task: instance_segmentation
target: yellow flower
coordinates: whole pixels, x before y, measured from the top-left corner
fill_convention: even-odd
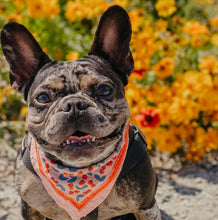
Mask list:
[[[198,21],[190,21],[188,22],[187,22],[183,28],[183,31],[190,34],[191,35],[207,34],[208,33],[208,29],[207,26],[206,26],[202,24]]]
[[[103,0],[82,0],[83,7],[85,7],[85,17],[91,18],[95,17],[99,14],[103,13],[108,7],[109,5]]]
[[[201,34],[197,35],[193,35],[191,38],[191,44],[197,48],[203,45],[207,42],[209,41],[209,36],[205,34]]]
[[[125,8],[126,7],[129,5],[129,1],[127,0],[113,0],[112,5],[118,5]]]
[[[152,65],[152,70],[156,71],[155,72],[155,75],[159,77],[161,79],[165,78],[173,74],[175,69],[173,58],[167,57],[166,57],[162,59],[153,66]]]
[[[191,160],[196,163],[200,161],[202,157],[206,152],[204,148],[205,147],[200,146],[202,145],[197,144],[194,142],[192,142],[189,147],[188,152],[186,155],[186,159],[189,160]]]
[[[60,8],[58,4],[58,0],[49,0],[45,1],[41,0],[26,0],[27,8],[27,9],[29,13],[30,17],[37,18],[54,17],[58,15],[60,11]]]
[[[148,88],[145,95],[146,95],[146,99],[151,103],[159,104],[162,103],[167,102],[169,103],[171,101],[172,97],[172,93],[170,87],[167,85],[163,85],[155,84]]]
[[[7,16],[7,20],[9,21],[13,21],[18,23],[22,23],[22,18],[23,18],[22,14],[19,13],[19,12],[15,12]]]
[[[218,94],[217,96],[218,87],[216,87],[215,85],[211,88],[205,88],[201,90],[203,91],[199,94],[198,103],[200,107],[201,111],[208,111],[212,112],[214,111],[218,111]]]
[[[216,46],[218,46],[218,34],[213,34],[211,37],[211,43]]]
[[[159,132],[155,139],[156,143],[157,141],[157,146],[160,151],[167,151],[171,153],[175,153],[181,145],[181,141],[177,138],[175,134],[175,130],[170,127],[171,128],[167,129],[163,128],[159,129]]]
[[[137,33],[133,33],[131,44],[133,48],[134,49],[132,54],[133,54],[135,70],[139,70],[144,69],[148,70],[150,65],[150,60],[151,56],[155,53],[156,49],[156,43],[155,41],[157,37],[153,31],[154,30],[150,27],[145,27],[143,30]]]
[[[171,89],[172,87],[172,92],[177,100],[176,101],[171,108],[172,111],[179,111],[176,109],[181,109],[180,107],[184,106],[184,113],[181,112],[182,115],[176,120],[182,121],[182,117],[187,117],[190,121],[191,117],[196,118],[199,111],[215,111],[218,107],[218,96],[215,95],[217,88],[215,85],[215,81],[216,77],[212,77],[208,72],[189,71],[184,74],[177,74],[176,81],[172,84]],[[187,105],[188,107],[186,110],[184,105]],[[188,113],[191,109],[193,113]],[[179,100],[182,100],[181,104]]]
[[[68,1],[66,5],[66,8],[65,17],[69,20],[73,22],[78,18],[84,18],[85,16],[85,7],[83,7],[83,5],[80,1],[76,0],[74,1]]]
[[[48,1],[48,0],[43,2],[45,2],[45,5],[47,17],[54,17],[58,16],[60,12],[60,8],[58,2],[58,0],[50,0]]]
[[[210,25],[213,27],[218,27],[218,16],[215,17],[209,20]]]
[[[203,58],[199,61],[199,66],[198,64],[199,69],[207,72],[208,73],[215,73],[216,71],[216,66],[218,65],[218,61],[216,60],[216,56],[212,55],[211,56],[207,56]]]
[[[3,96],[1,88],[0,90],[0,107],[2,105],[3,101]]]
[[[187,71],[186,73],[182,74],[177,74],[176,79],[176,81],[172,84],[171,89],[172,87],[172,93],[173,93],[178,97],[187,99],[187,98],[192,100],[195,101],[199,96],[206,88],[211,89],[213,84],[211,76],[207,73],[200,73],[196,71]]]
[[[197,103],[189,99],[182,99],[174,96],[172,104],[170,105],[168,111],[169,111],[171,122],[172,120],[175,124],[179,124],[182,123],[186,124],[190,123],[191,120],[196,119],[199,117],[199,108]]]
[[[155,31],[166,31],[166,30],[168,26],[168,22],[167,21],[162,19],[159,19],[155,21]]]
[[[164,17],[170,16],[171,15],[177,10],[176,5],[176,4],[175,0],[158,0],[155,5],[155,9],[158,11],[158,15]]]
[[[144,98],[144,93],[143,95],[144,90],[143,88],[139,88],[136,83],[129,83],[125,89],[126,90],[125,94],[129,105],[130,106],[132,119],[135,120],[135,115],[137,115],[141,110],[141,109],[146,107],[146,100]]]
[[[143,15],[143,11],[144,10],[140,9],[135,10],[137,9],[133,10],[128,13],[129,15],[130,20],[132,25],[132,29],[134,32],[138,31],[141,26],[142,25],[144,20]]]
[[[98,15],[99,14],[103,13],[103,11],[105,11],[109,5],[103,0],[77,0],[73,1],[68,1],[66,5],[66,8],[65,17],[69,20],[73,22],[77,20],[78,19],[82,19],[86,17],[88,18],[92,18]]]
[[[14,90],[11,86],[7,85],[8,86],[3,87],[3,93],[7,96],[5,97],[9,97],[14,94]]]
[[[214,0],[195,0],[197,3],[202,4],[213,4],[214,2]]]
[[[28,11],[30,16],[34,18],[39,17],[45,17],[44,11],[43,0],[26,0],[27,8]]]
[[[13,0],[13,3],[17,10],[20,10],[23,5],[25,0]]]
[[[187,142],[185,143],[189,143],[193,141],[193,137],[195,133],[195,131],[193,125],[189,123],[190,124],[181,124],[178,126],[172,126],[172,129],[176,130],[175,131],[175,135],[181,139],[183,139]]]
[[[169,110],[170,102],[164,102],[157,105],[157,110],[160,116],[160,124],[165,125],[166,125],[170,124],[171,116],[169,112]]]
[[[28,108],[24,106],[23,108],[22,106],[20,113],[25,117],[26,117]]]
[[[151,150],[152,149],[152,145],[156,139],[159,134],[161,128],[159,127],[152,128],[150,127],[141,127],[138,125],[145,136],[146,137],[146,141],[148,145],[147,148],[148,146],[148,150]]]
[[[71,61],[75,60],[79,58],[79,53],[76,51],[72,51],[70,52],[66,55],[66,57],[67,61]]]
[[[218,129],[210,128],[209,127],[207,131],[206,132],[203,128],[199,127],[201,128],[197,128],[196,137],[196,142],[200,144],[199,145],[203,146],[207,152],[208,152],[213,149],[218,149]]]
[[[182,44],[183,46],[185,42],[181,36],[175,35],[169,36],[171,35],[168,35],[163,38],[161,36],[159,40],[155,42],[158,49],[158,50],[160,57],[175,57],[176,54],[179,47],[181,47]],[[162,35],[161,32],[160,35]]]

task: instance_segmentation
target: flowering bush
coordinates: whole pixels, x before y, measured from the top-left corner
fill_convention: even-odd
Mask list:
[[[0,2],[0,27],[8,21],[16,21],[25,25],[33,34],[44,50],[55,60],[74,60],[87,54],[91,45],[98,21],[101,15],[110,5],[117,4],[126,8],[129,14],[133,31],[131,43],[131,47],[135,63],[135,68],[126,87],[126,95],[131,111],[131,122],[139,126],[145,134],[149,145],[149,149],[157,148],[161,151],[167,151],[174,154],[179,152],[181,157],[197,162],[205,153],[218,148],[218,43],[218,7],[213,0],[152,0],[148,1],[138,0],[134,1],[126,0],[46,0],[9,0]],[[20,100],[20,96],[9,87],[7,75],[8,68],[1,54],[0,59],[1,69],[0,80],[0,120],[23,120],[26,114],[27,109]]]

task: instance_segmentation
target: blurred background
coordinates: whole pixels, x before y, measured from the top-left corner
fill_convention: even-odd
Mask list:
[[[131,112],[131,123],[138,125],[146,136],[150,153],[164,152],[182,162],[190,161],[199,162],[210,152],[217,152],[218,146],[218,0],[212,0],[95,0],[11,0],[0,0],[0,28],[9,21],[15,21],[24,25],[30,30],[45,52],[54,60],[75,60],[87,54],[91,46],[96,28],[101,15],[109,6],[117,4],[123,7],[128,11],[132,25],[132,32],[131,48],[135,63],[135,67],[125,91]],[[14,148],[19,148],[25,129],[25,119],[27,112],[27,108],[20,95],[15,92],[9,84],[8,73],[9,69],[6,61],[0,51],[0,145],[9,145]]]

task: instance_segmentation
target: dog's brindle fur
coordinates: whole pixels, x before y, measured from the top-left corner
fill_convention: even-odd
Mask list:
[[[10,66],[10,80],[13,87],[24,96],[28,104],[27,127],[29,134],[29,143],[31,138],[35,138],[49,158],[58,163],[78,168],[86,167],[105,159],[115,148],[120,140],[126,124],[130,116],[128,105],[124,93],[124,87],[133,68],[133,61],[129,46],[129,42],[131,38],[131,25],[127,13],[120,6],[113,6],[106,11],[100,21],[90,53],[87,57],[71,62],[52,62],[25,27],[13,22],[9,23],[2,28],[1,37],[2,50]],[[157,178],[146,152],[143,159],[125,175],[119,178],[109,195],[102,204],[81,220],[128,219],[147,220],[160,219],[160,214],[154,198],[157,185]],[[41,220],[45,217],[55,220],[66,220],[71,219],[65,210],[57,206],[55,202],[48,194],[38,177],[26,168],[19,152],[16,167],[16,188],[22,199],[22,214],[25,220]],[[97,138],[95,142],[77,147],[65,148],[62,143],[72,135],[89,134]],[[133,139],[133,132],[130,127],[130,145]],[[133,213],[135,217],[128,214]]]

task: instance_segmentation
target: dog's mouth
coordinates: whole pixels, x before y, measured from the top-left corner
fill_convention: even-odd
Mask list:
[[[105,143],[106,142],[111,141],[117,138],[121,138],[119,137],[122,136],[124,125],[123,123],[123,125],[116,129],[109,135],[105,137],[98,138],[89,134],[79,131],[77,131],[73,134],[66,140],[61,144],[64,149],[69,150],[76,147],[90,147],[94,145],[100,145]]]
[[[96,141],[96,137],[92,136],[88,134],[83,133],[83,132],[78,131],[76,132],[72,135],[65,141],[64,141],[62,145],[67,148],[70,147],[77,146],[81,146],[85,145],[90,144],[90,145]]]

